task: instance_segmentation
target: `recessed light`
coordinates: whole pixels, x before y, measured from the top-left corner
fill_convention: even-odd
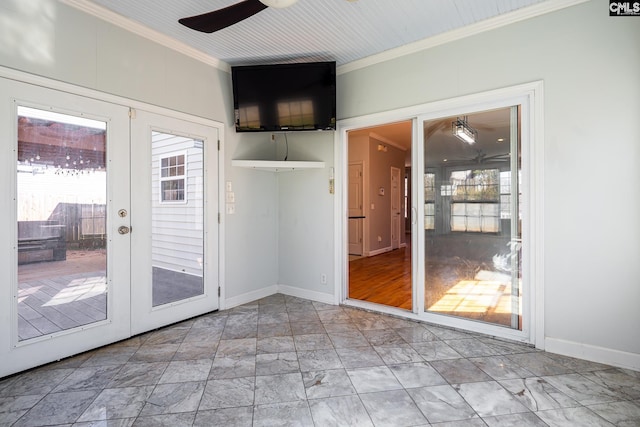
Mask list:
[[[498,144],[500,142],[504,142],[504,138],[498,138],[497,140]]]
[[[443,158],[443,162],[447,162],[449,160],[445,158],[444,160]]]

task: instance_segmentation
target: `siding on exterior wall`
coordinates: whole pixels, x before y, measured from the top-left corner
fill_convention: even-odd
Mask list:
[[[203,149],[199,147],[198,141],[184,137],[153,132],[152,139],[152,266],[195,275],[202,277],[203,273],[203,225],[204,221],[203,192]],[[186,181],[185,186],[185,202],[171,203],[160,203],[160,187],[159,174],[161,157],[185,154]]]

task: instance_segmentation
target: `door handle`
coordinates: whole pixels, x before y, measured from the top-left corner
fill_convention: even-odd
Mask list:
[[[122,235],[128,234],[131,230],[130,227],[126,226],[120,226],[118,229],[118,233]]]

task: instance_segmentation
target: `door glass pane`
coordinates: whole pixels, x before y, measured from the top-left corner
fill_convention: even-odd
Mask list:
[[[106,190],[107,172],[105,167],[106,149],[106,122],[99,121],[25,107],[18,107],[17,176],[17,237],[18,291],[17,304],[19,340],[26,340],[107,319]]]
[[[203,294],[204,290],[203,274],[204,268],[204,198],[203,141],[175,135],[158,132],[152,132],[152,212],[152,303],[153,307],[186,299]]]
[[[521,330],[521,274],[520,259],[521,235],[519,202],[520,182],[520,155],[517,106],[498,110],[481,112],[463,117],[452,117],[424,122],[425,148],[424,192],[425,196],[424,224],[425,234],[425,311],[487,322]]]

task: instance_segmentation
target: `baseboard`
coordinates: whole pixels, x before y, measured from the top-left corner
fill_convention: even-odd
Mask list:
[[[333,294],[323,293],[285,285],[273,285],[271,286],[230,298],[226,299],[224,305],[223,309],[228,309],[255,301],[277,293],[281,293],[287,295],[333,305],[335,304]]]
[[[388,247],[383,248],[368,252],[366,256],[373,256],[385,253],[392,251],[392,249],[390,246]]]
[[[545,338],[545,351],[595,362],[632,370],[640,371],[640,354],[627,352],[565,340],[552,338]]]
[[[323,293],[299,288],[286,285],[278,285],[278,291],[283,294],[291,296],[310,300],[327,304],[334,305],[334,298],[333,294]]]
[[[225,299],[224,309],[228,309],[248,303],[261,299],[279,292],[278,285],[273,285],[258,290],[239,295],[238,296]]]

